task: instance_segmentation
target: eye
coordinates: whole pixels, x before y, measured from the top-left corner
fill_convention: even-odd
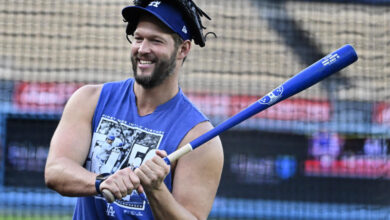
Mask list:
[[[135,42],[139,43],[143,41],[143,38],[137,36],[135,37],[134,38],[134,42]]]
[[[160,44],[164,42],[162,40],[157,38],[158,39],[152,39],[151,41],[154,43]]]

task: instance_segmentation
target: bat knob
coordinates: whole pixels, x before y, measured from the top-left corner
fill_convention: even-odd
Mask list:
[[[109,190],[105,189],[103,189],[102,192],[103,197],[105,198],[108,203],[113,203],[115,201],[115,197],[114,196]]]

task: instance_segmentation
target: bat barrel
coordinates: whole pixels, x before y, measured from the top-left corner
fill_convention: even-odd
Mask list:
[[[291,78],[282,85],[284,90],[283,95],[284,99],[296,94],[305,89],[313,85],[353,63],[358,59],[355,49],[350,45],[348,44],[329,54],[316,62]]]
[[[207,132],[191,142],[190,143],[193,149],[194,149],[225,131],[256,114],[281,101],[291,96],[296,94],[344,68],[349,65],[355,62],[358,58],[355,50],[351,45],[347,44],[326,56],[297,74],[275,89],[251,105],[235,115],[220,124],[213,129]]]

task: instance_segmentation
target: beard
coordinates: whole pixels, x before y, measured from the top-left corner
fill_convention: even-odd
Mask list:
[[[132,66],[134,77],[137,83],[141,85],[144,89],[149,89],[153,88],[162,84],[166,78],[167,78],[174,73],[173,72],[176,67],[176,51],[175,51],[171,54],[170,58],[164,59],[157,59],[159,58],[150,59],[148,60],[152,60],[155,64],[155,68],[150,76],[142,76],[138,74],[137,73],[137,61],[136,57],[132,56],[131,57]]]

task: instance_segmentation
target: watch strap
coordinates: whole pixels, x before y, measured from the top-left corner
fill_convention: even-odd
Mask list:
[[[101,183],[105,180],[107,179],[110,174],[108,173],[101,173],[103,174],[98,174],[100,175],[96,176],[95,185],[96,192],[99,194],[101,194],[100,187]]]

